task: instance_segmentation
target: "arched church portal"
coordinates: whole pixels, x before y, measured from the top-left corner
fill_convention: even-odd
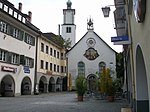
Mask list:
[[[2,79],[1,83],[0,88],[1,86],[0,90],[1,96],[15,96],[15,83],[13,77],[9,75],[7,75]]]
[[[88,82],[88,90],[93,91],[97,91],[97,88],[96,83],[98,79],[97,79],[96,75],[92,74],[90,74],[90,76],[89,74],[87,78]]]
[[[143,54],[141,49],[140,46],[138,46],[136,52],[136,92],[137,90],[136,97],[136,112],[149,112],[149,103],[148,88],[147,79],[148,79],[147,77],[145,65]]]

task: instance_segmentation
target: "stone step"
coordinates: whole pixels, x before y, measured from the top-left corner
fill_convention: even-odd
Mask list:
[[[133,112],[130,110],[132,109],[128,107],[126,108],[121,108],[121,112]]]

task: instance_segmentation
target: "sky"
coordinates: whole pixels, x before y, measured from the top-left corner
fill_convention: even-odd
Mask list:
[[[113,49],[117,52],[122,52],[122,45],[113,45],[113,43],[111,41],[111,37],[116,36],[116,31],[114,28],[115,25],[114,20],[113,11],[115,10],[115,6],[111,6],[110,17],[106,18],[104,18],[101,8],[105,6],[112,5],[114,4],[114,0],[71,0],[72,4],[72,9],[75,9],[75,15],[76,35],[76,41],[78,41],[84,36],[87,31],[87,19],[91,18],[93,19],[94,27],[94,31]],[[17,9],[18,7],[18,3],[21,2],[22,4],[22,12],[28,14],[28,10],[32,12],[32,24],[33,24],[37,27],[44,33],[51,32],[55,34],[58,34],[58,25],[61,24],[59,25],[63,24],[63,9],[66,9],[67,7],[66,2],[69,0],[7,0],[10,1]]]

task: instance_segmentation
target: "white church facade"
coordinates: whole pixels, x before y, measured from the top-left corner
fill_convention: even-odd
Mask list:
[[[116,78],[115,66],[116,64],[116,53],[103,39],[94,32],[93,23],[91,19],[89,19],[88,24],[88,30],[84,36],[69,50],[67,54],[68,62],[68,76],[70,76],[72,84],[71,84],[73,89],[75,86],[75,80],[77,76],[77,75],[84,74],[87,79],[89,83],[88,89],[94,90],[95,88],[93,84],[91,83],[100,78],[100,75],[96,75],[101,73],[103,67],[108,68],[109,68],[111,72],[111,76],[114,78]]]

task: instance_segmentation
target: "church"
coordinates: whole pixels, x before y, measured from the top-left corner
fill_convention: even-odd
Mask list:
[[[95,83],[100,77],[100,75],[98,75],[102,72],[102,68],[108,68],[110,69],[111,77],[116,78],[115,66],[116,64],[116,53],[101,37],[94,32],[93,20],[90,17],[87,23],[87,31],[83,37],[76,43],[74,43],[76,39],[75,34],[76,30],[74,22],[75,9],[73,9],[71,8],[71,4],[72,4],[70,0],[68,0],[67,5],[67,9],[65,9],[63,10],[64,14],[64,23],[62,26],[62,37],[69,38],[73,42],[72,44],[72,48],[68,51],[66,55],[67,56],[68,68],[67,66],[68,76],[68,85],[71,85],[73,90],[75,87],[75,80],[78,74],[79,75],[84,74],[88,81],[88,89],[91,90],[95,90]],[[70,32],[67,32],[69,27],[70,31],[69,29]],[[63,32],[67,31],[66,32],[66,33]]]

